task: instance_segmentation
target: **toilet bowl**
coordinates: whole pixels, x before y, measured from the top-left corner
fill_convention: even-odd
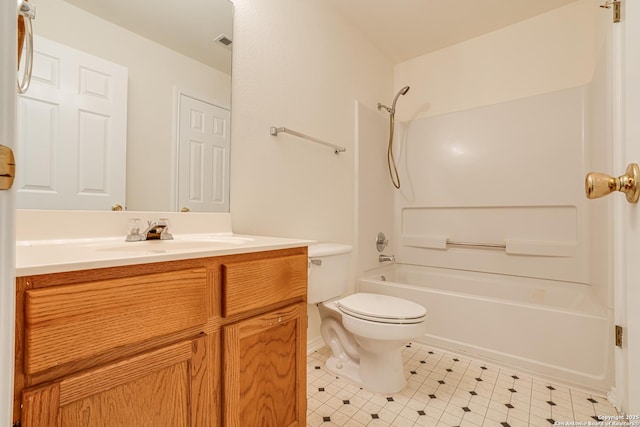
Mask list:
[[[322,338],[332,351],[326,363],[327,370],[352,381],[371,391],[383,393],[395,393],[401,391],[407,385],[403,367],[401,352],[406,342],[426,334],[426,308],[413,302],[392,296],[364,293],[356,293],[342,298],[338,297],[347,290],[350,246],[326,243],[309,246],[309,285],[308,302],[317,304],[320,313]]]

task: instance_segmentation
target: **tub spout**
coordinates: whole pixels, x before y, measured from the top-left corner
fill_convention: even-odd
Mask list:
[[[379,261],[380,263],[385,262],[395,262],[395,256],[393,255],[388,255],[380,254],[379,257]]]

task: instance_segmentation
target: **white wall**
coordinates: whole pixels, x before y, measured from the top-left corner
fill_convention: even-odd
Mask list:
[[[588,86],[585,132],[587,136],[583,161],[583,173],[594,172],[617,173],[613,166],[613,108],[614,100],[613,81],[613,28],[610,13],[595,13],[594,20],[595,36],[593,48],[594,60],[593,76]],[[591,283],[596,284],[595,288],[599,301],[604,301],[611,312],[613,311],[613,233],[613,216],[612,203],[616,196],[588,201],[587,220],[590,231],[589,275]],[[604,11],[599,8],[600,3],[592,0],[592,7],[597,11]]]
[[[295,237],[352,244],[357,242],[355,223],[355,122],[354,101],[358,100],[373,109],[378,101],[388,98],[392,91],[393,65],[365,41],[321,1],[271,0],[267,2],[248,0],[235,0],[234,47],[232,93],[233,103],[231,163],[231,208],[234,232]],[[347,152],[336,156],[331,149],[285,134],[269,136],[269,125],[287,127],[347,148]],[[318,337],[317,313],[313,307],[310,311],[309,339]]]
[[[127,151],[127,209],[132,210],[146,210],[167,211],[171,209],[171,193],[172,153],[174,136],[174,87],[193,95],[199,96],[225,108],[230,107],[230,76],[84,11],[60,0],[48,0],[38,3],[36,34],[128,67],[129,73]]]
[[[358,257],[357,274],[376,267],[380,265],[378,258],[380,254],[377,249],[375,242],[379,232],[384,233],[389,243],[382,253],[386,255],[391,255],[395,254],[396,240],[394,234],[394,205],[395,189],[391,181],[389,172],[387,168],[387,151],[390,131],[389,116],[386,111],[380,112],[358,103],[357,107],[358,127],[358,173],[357,178],[358,192],[357,196],[358,204]],[[386,104],[390,103],[387,98],[380,101]]]

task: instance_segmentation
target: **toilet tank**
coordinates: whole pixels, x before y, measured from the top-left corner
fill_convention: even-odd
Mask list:
[[[348,285],[350,258],[352,247],[349,245],[334,243],[318,243],[308,247],[309,264],[308,271],[308,303],[313,304],[323,302],[339,296],[346,292]]]

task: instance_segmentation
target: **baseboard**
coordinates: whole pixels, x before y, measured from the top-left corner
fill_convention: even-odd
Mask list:
[[[622,407],[619,396],[618,396],[616,387],[612,387],[610,391],[607,394],[607,399],[616,409],[619,413],[623,413],[621,409]]]

